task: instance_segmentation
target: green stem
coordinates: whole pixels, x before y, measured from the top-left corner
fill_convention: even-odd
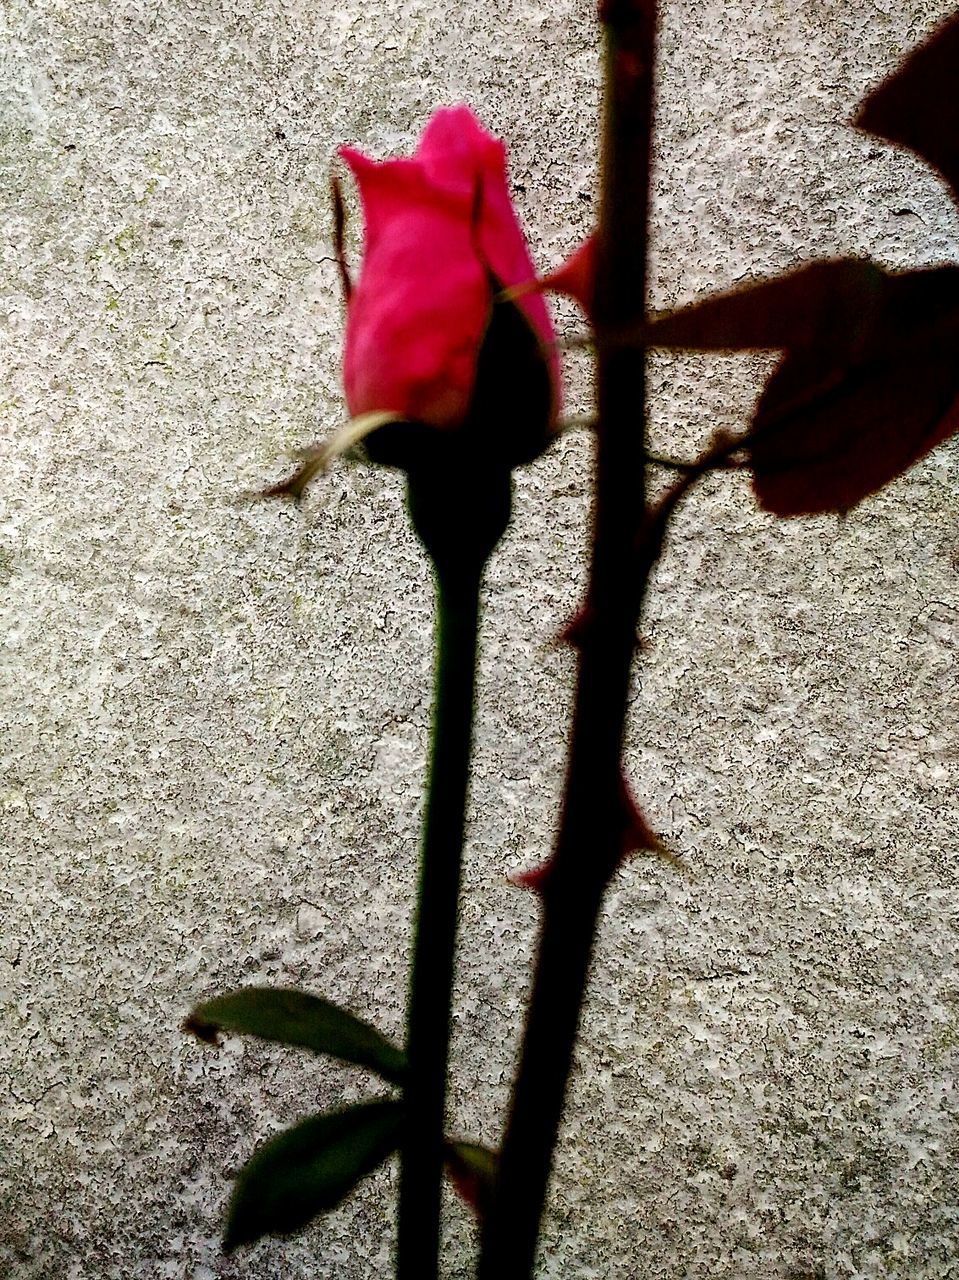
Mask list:
[[[420,867],[408,1028],[407,1139],[403,1147],[399,1213],[399,1280],[427,1280],[437,1272],[447,1065],[458,902],[468,783],[478,618],[479,575],[464,580],[437,577],[436,679],[432,747]]]
[[[397,1280],[433,1280],[438,1271],[446,1088],[460,879],[470,765],[481,581],[486,559],[509,520],[510,478],[505,470],[484,482],[474,474],[434,471],[410,476],[409,503],[414,524],[433,561],[436,589],[435,689],[426,803],[421,850],[407,1029],[406,1128],[402,1147],[398,1229]]]

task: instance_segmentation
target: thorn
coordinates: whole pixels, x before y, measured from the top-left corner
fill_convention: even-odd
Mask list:
[[[565,295],[576,301],[588,319],[592,317],[595,293],[596,263],[598,244],[595,234],[588,237],[561,266],[545,276],[540,284],[542,288]]]
[[[447,1167],[448,1175],[456,1192],[463,1201],[472,1211],[477,1218],[482,1221],[483,1217],[480,1208],[480,1203],[482,1195],[478,1179],[471,1171],[460,1165],[455,1165],[447,1156]]]
[[[621,855],[621,862],[638,853],[652,853],[675,867],[685,870],[686,865],[679,856],[666,845],[658,834],[653,831],[633,796],[625,776],[620,774],[620,799],[623,817],[623,829]]]
[[[548,859],[535,867],[520,871],[512,871],[507,873],[507,880],[516,887],[542,894],[552,871],[552,859]]]
[[[483,1221],[489,1209],[498,1154],[475,1144],[463,1144],[446,1142],[445,1163],[446,1171],[457,1193],[472,1210],[479,1221]]]
[[[573,616],[556,635],[551,643],[553,647],[568,645],[577,649],[581,648],[587,633],[593,622],[594,614],[592,606],[587,602],[582,605]]]

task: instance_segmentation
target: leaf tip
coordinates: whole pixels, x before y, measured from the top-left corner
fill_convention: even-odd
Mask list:
[[[236,1191],[229,1209],[221,1243],[221,1251],[224,1256],[231,1256],[244,1246],[255,1243],[265,1232],[250,1228],[250,1222],[247,1220],[244,1226],[244,1216],[238,1212]]]
[[[203,1018],[196,1009],[183,1020],[182,1031],[193,1035],[200,1040],[215,1047],[220,1047],[221,1043],[218,1025]]]
[[[223,1237],[221,1244],[221,1251],[224,1256],[228,1257],[235,1253],[240,1246],[245,1242],[240,1239],[228,1231]]]

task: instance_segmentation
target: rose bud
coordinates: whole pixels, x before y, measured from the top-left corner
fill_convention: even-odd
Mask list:
[[[349,146],[339,150],[357,181],[365,218],[365,239],[361,275],[348,300],[344,361],[344,384],[349,409],[355,420],[372,414],[392,414],[397,424],[378,427],[365,441],[374,460],[410,468],[452,437],[472,455],[507,469],[535,458],[547,448],[555,432],[560,398],[559,364],[554,330],[543,296],[537,292],[506,298],[503,292],[535,280],[535,269],[507,189],[505,147],[482,127],[468,106],[439,109],[429,121],[414,156],[376,162]]]

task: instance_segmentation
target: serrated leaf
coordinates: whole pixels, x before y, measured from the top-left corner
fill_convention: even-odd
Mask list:
[[[223,1246],[226,1253],[268,1235],[287,1236],[301,1229],[318,1215],[337,1206],[356,1186],[398,1147],[404,1109],[399,1101],[379,1100],[311,1118],[285,1131],[259,1149],[241,1171],[231,1200]]]
[[[814,346],[851,350],[867,342],[883,303],[887,273],[867,260],[841,259],[814,262],[778,277],[750,283],[733,290],[707,296],[703,301],[651,318],[637,336],[650,347],[708,351],[770,350]]]
[[[704,350],[785,348],[786,354],[770,378],[757,407],[749,446],[755,493],[762,508],[782,517],[846,511],[905,471],[940,442],[959,431],[959,268],[950,266],[893,274],[856,259],[811,264],[787,275],[715,296],[648,322],[641,336],[646,345]]]
[[[474,1143],[446,1141],[446,1169],[459,1195],[474,1211],[481,1221],[488,1210],[495,1184],[498,1162],[497,1153],[488,1147]]]
[[[670,311],[650,314],[642,325],[625,330],[605,330],[601,340],[609,345],[724,352],[748,350],[771,350],[813,345],[850,344],[866,334],[880,300],[886,273],[868,260],[851,258],[813,262],[776,277],[749,282]],[[595,283],[595,236],[590,236],[560,268],[543,279],[540,287],[572,296],[590,317]]]
[[[647,345],[704,350],[784,348],[786,353],[769,380],[757,406],[749,447],[755,494],[762,508],[782,517],[846,511],[897,477],[943,440],[959,431],[959,267],[950,266],[893,274],[854,259],[811,264],[787,275],[715,296],[648,322],[641,336]]]
[[[370,1069],[392,1083],[401,1084],[405,1070],[404,1053],[372,1026],[345,1010],[323,999],[292,988],[246,987],[201,1004],[188,1017],[184,1026],[202,1039],[215,1042],[218,1030],[249,1034],[278,1043],[301,1047]]]
[[[760,399],[753,424],[750,457],[755,495],[763,508],[782,517],[846,511],[900,475],[943,440],[959,431],[959,268],[946,267],[886,277],[883,302],[867,332],[854,345],[790,350],[772,374]]]
[[[946,179],[955,197],[959,199],[959,18],[957,14],[938,27],[929,39],[908,55],[897,71],[882,83],[867,97],[854,121],[857,127],[886,141],[909,148],[930,164]]]

